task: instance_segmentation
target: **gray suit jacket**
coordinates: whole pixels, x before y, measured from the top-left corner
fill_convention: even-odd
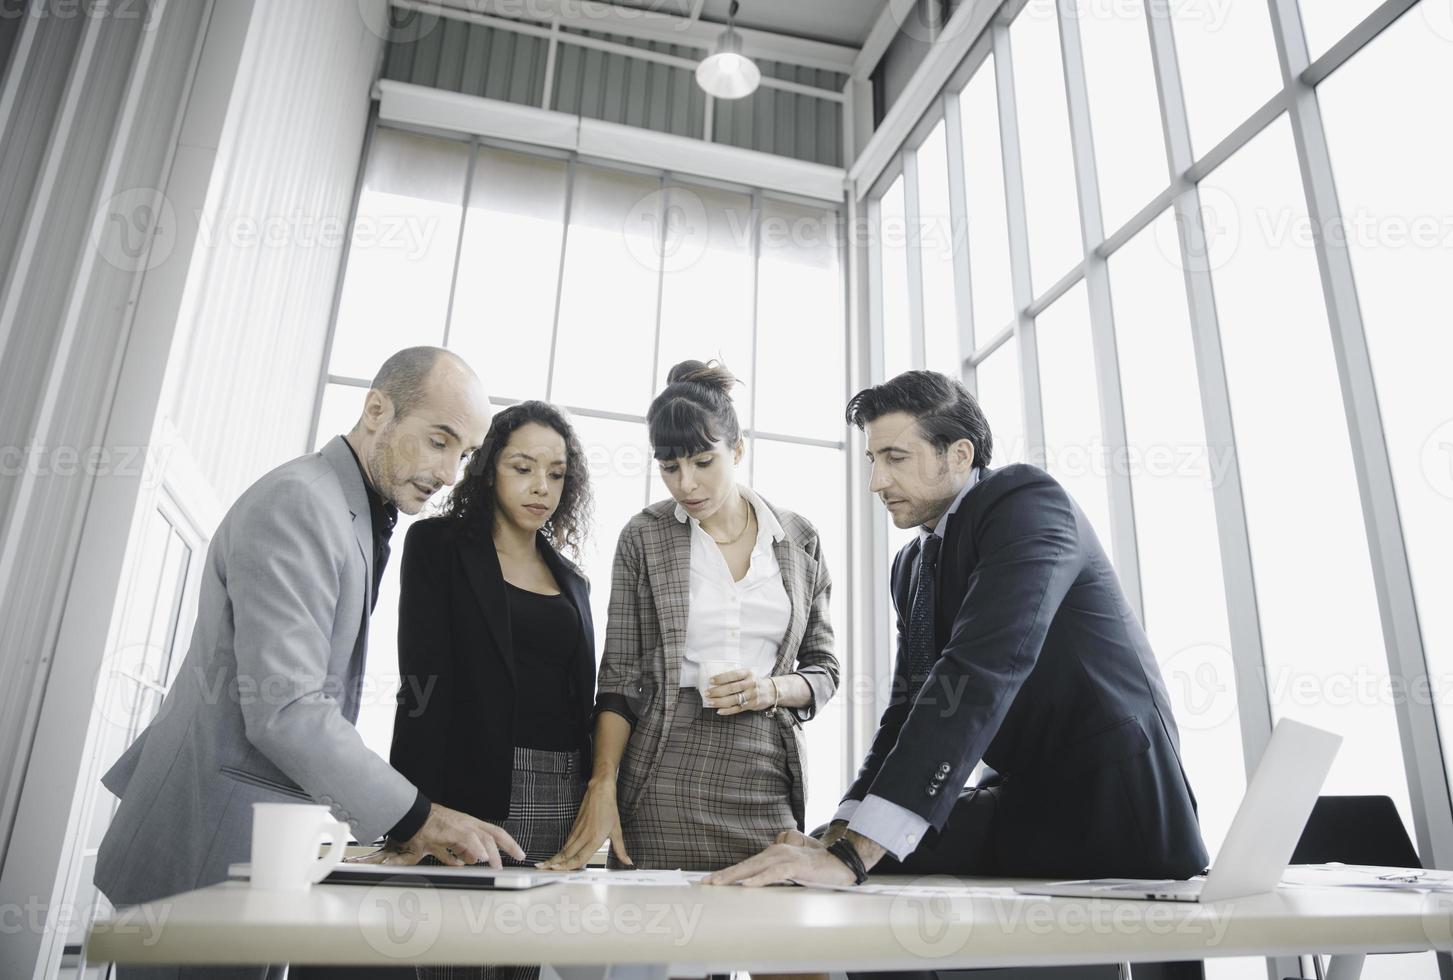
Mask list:
[[[99,850],[94,882],[112,902],[121,905],[151,900],[223,880],[229,863],[249,860],[253,802],[322,802],[365,843],[385,833],[411,808],[416,788],[364,743],[355,728],[364,673],[373,558],[371,518],[365,484],[349,447],[339,436],[317,453],[285,463],[253,484],[228,511],[208,548],[196,624],[187,655],[158,715],[102,780],[122,801]]]
[[[689,615],[691,527],[675,518],[676,503],[669,499],[652,504],[637,514],[624,527],[615,552],[606,639],[597,688],[597,710],[613,710],[632,720],[634,727],[618,772],[618,796],[621,818],[628,821],[663,754],[678,690]],[[805,740],[800,726],[833,697],[840,675],[829,617],[830,581],[816,529],[804,518],[766,502],[786,533],[773,547],[792,609],[772,674],[801,673],[813,690],[813,704],[807,708],[778,711],[778,719],[794,736],[787,740],[792,809],[801,829],[805,810]]]

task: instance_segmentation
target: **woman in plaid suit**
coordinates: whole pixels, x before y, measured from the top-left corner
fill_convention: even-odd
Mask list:
[[[804,747],[801,728],[834,693],[839,675],[828,614],[830,582],[815,528],[799,515],[773,507],[735,478],[745,445],[729,392],[737,380],[722,366],[689,361],[676,365],[647,413],[651,447],[671,496],[634,516],[622,532],[615,555],[606,642],[597,692],[593,774],[571,835],[546,868],[581,868],[608,836],[615,866],[715,870],[742,860],[804,822]]]

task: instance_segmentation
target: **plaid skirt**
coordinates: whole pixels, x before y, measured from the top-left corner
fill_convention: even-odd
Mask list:
[[[631,813],[622,816],[625,845],[637,868],[715,871],[746,859],[772,843],[781,831],[797,827],[791,804],[791,781],[785,737],[790,737],[779,721],[757,711],[722,717],[715,709],[703,707],[696,688],[680,688],[661,758]]]
[[[514,753],[510,810],[508,817],[502,820],[485,818],[506,830],[525,852],[526,860],[522,862],[502,853],[503,866],[530,866],[555,855],[567,839],[584,796],[585,778],[580,752],[559,752],[516,747]],[[415,971],[420,980],[536,980],[540,969],[536,966],[418,966]]]

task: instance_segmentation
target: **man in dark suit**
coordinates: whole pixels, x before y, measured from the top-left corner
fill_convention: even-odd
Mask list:
[[[829,827],[816,839],[787,831],[763,853],[707,879],[712,883],[770,884],[784,879],[848,885],[867,871],[1037,877],[1190,877],[1207,866],[1194,797],[1181,764],[1177,729],[1158,665],[1102,548],[1082,511],[1050,475],[1027,464],[990,470],[991,431],[976,401],[962,384],[935,372],[913,371],[855,395],[846,417],[866,433],[872,484],[898,527],[919,530],[893,561],[892,590],[899,631],[893,695],[860,772]],[[963,787],[980,760],[993,769],[977,786]]]

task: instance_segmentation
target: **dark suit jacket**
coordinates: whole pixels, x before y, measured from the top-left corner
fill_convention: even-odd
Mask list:
[[[492,540],[465,536],[449,522],[436,518],[416,522],[409,529],[402,558],[398,648],[402,682],[390,756],[392,766],[407,776],[431,801],[495,822],[508,816],[516,729],[515,667],[506,587]],[[572,696],[572,718],[587,768],[591,761],[590,720],[594,698],[596,659],[587,581],[540,536],[539,550],[565,595],[573,602],[582,624]]]
[[[892,699],[848,798],[862,800],[869,792],[917,813],[942,830],[972,769],[981,758],[1003,778],[990,834],[991,858],[999,874],[1054,877],[1186,877],[1204,870],[1208,859],[1199,831],[1195,799],[1180,763],[1178,731],[1155,657],[1084,514],[1052,477],[1031,465],[985,470],[948,521],[938,569],[935,641],[938,658],[917,700],[905,699],[906,634],[918,569],[919,540],[906,544],[893,563],[893,597],[898,616],[898,656]]]

